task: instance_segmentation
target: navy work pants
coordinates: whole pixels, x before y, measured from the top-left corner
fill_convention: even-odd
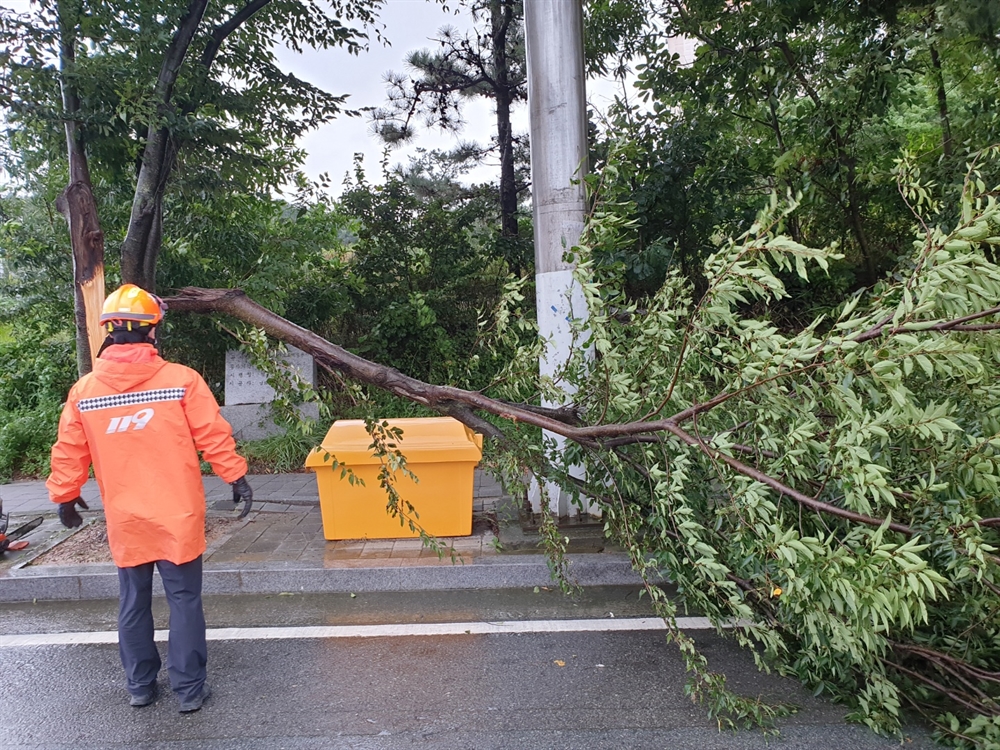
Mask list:
[[[167,668],[172,689],[183,702],[198,695],[205,681],[207,660],[206,629],[202,603],[202,557],[180,565],[158,560],[155,564],[160,574],[170,611]],[[154,626],[151,608],[152,600],[153,562],[137,566],[118,569],[120,600],[118,627],[120,656],[126,675],[126,687],[131,695],[143,695],[151,689],[156,680],[161,661],[154,639]]]

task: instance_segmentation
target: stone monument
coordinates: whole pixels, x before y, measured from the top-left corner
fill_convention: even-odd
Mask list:
[[[228,350],[226,356],[225,404],[221,409],[222,414],[232,426],[234,437],[244,440],[255,440],[282,433],[283,429],[274,422],[271,412],[271,405],[276,395],[274,390],[267,382],[267,375],[252,364],[246,354],[238,350]],[[288,352],[280,357],[284,367],[296,372],[301,380],[314,387],[316,382],[316,366],[313,357],[307,353],[294,347],[288,346]],[[317,403],[304,403],[298,408],[304,416],[318,419],[319,415]]]

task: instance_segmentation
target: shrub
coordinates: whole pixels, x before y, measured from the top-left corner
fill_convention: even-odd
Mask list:
[[[6,482],[16,478],[44,476],[49,472],[49,454],[51,447],[55,441],[60,408],[52,405],[32,411],[20,413],[0,412],[0,482]]]

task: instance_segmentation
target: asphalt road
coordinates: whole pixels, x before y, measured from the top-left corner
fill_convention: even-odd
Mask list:
[[[899,747],[899,739],[880,739],[863,728],[843,723],[844,709],[811,697],[791,681],[759,674],[750,658],[729,641],[706,631],[696,635],[713,668],[725,673],[738,692],[797,704],[799,712],[779,722],[780,736],[769,738],[758,732],[720,732],[715,722],[683,696],[683,665],[661,632],[645,630],[574,630],[583,619],[596,628],[613,628],[650,613],[632,589],[601,589],[571,600],[554,591],[450,592],[401,594],[215,598],[206,602],[209,627],[218,636],[221,628],[399,626],[393,636],[318,637],[255,630],[209,642],[209,673],[214,695],[199,713],[180,715],[161,672],[161,697],[150,707],[134,710],[127,705],[116,647],[112,642],[66,645],[49,643],[67,632],[106,633],[114,628],[114,602],[0,606],[0,748],[28,748],[276,749],[355,748],[368,750],[429,749],[647,748],[833,748],[840,750]],[[414,636],[407,629],[445,622],[476,623],[506,621],[511,633]],[[570,628],[567,632],[516,632],[541,623]],[[908,732],[907,748],[931,747],[925,736]],[[40,645],[10,645],[27,634],[36,634]]]

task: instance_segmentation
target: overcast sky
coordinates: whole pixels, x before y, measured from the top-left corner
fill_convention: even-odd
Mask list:
[[[437,2],[430,0],[387,0],[382,15],[386,36],[392,46],[385,47],[373,41],[369,51],[357,57],[342,50],[312,51],[301,55],[287,51],[279,58],[289,71],[333,93],[350,93],[349,107],[383,106],[385,100],[384,74],[389,71],[408,73],[403,61],[409,51],[422,48],[435,49],[439,31],[445,24],[464,30],[471,26],[467,14],[445,13]],[[352,160],[355,153],[363,153],[369,179],[378,182],[384,146],[372,135],[370,123],[366,118],[341,118],[304,137],[302,144],[307,151],[306,172],[313,177],[326,171],[332,179],[334,191],[338,190],[344,175],[352,169]],[[443,149],[455,146],[460,139],[484,142],[495,132],[495,116],[491,100],[479,97],[465,102],[462,114],[467,125],[458,137],[418,124],[418,135],[410,145],[391,151],[390,164],[405,163],[416,148]],[[595,107],[603,108],[611,99],[616,86],[611,81],[588,81],[588,98]],[[499,168],[498,163],[487,163],[468,174],[470,182],[496,180]],[[521,103],[512,112],[515,133],[527,132],[528,128],[527,105]]]
[[[373,40],[368,52],[355,56],[340,49],[308,52],[297,54],[287,50],[279,56],[283,67],[298,76],[332,93],[349,93],[348,106],[352,108],[383,106],[385,100],[384,74],[388,71],[407,72],[402,60],[413,49],[436,47],[434,41],[441,26],[449,25],[465,29],[469,24],[467,17],[444,12],[439,4],[425,0],[388,0],[381,15],[385,34],[392,46],[386,47]],[[302,143],[307,152],[306,171],[312,178],[327,171],[337,191],[345,174],[351,170],[354,153],[363,153],[369,178],[379,182],[380,164],[384,146],[372,134],[369,119],[342,117],[305,136]],[[464,114],[467,125],[464,138],[471,139],[475,134],[492,133],[494,118],[491,102],[481,98],[465,103]],[[411,146],[392,150],[391,163],[405,162],[415,148],[448,148],[456,144],[456,138],[435,129],[427,129],[418,123],[419,133]],[[520,107],[516,114],[515,131],[527,130],[526,107]],[[492,180],[494,168],[485,166],[472,176]]]

